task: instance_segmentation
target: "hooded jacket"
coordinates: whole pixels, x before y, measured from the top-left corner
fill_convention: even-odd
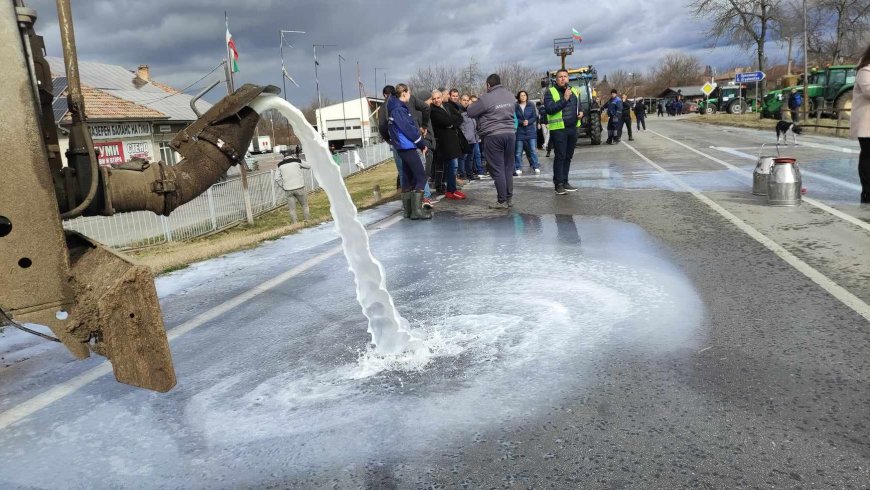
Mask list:
[[[515,103],[515,115],[518,121],[518,126],[516,132],[516,137],[518,141],[526,141],[536,139],[537,135],[536,130],[536,124],[538,120],[537,111],[533,103],[527,101],[524,110],[521,107],[519,103]],[[528,120],[528,125],[523,127],[522,123],[523,120]]]
[[[489,88],[486,94],[481,95],[478,101],[469,106],[467,113],[469,117],[476,118],[478,123],[478,133],[483,137],[500,134],[513,134],[515,130],[515,117],[514,108],[516,100],[514,96],[500,84]]]
[[[423,139],[410,111],[405,103],[396,97],[390,97],[388,101],[388,110],[389,132],[391,144],[398,150],[422,149],[426,147],[426,143]]]

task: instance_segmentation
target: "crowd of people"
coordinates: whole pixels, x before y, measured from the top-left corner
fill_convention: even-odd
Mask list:
[[[537,150],[545,148],[547,157],[554,152],[553,181],[555,194],[562,195],[578,190],[569,181],[569,173],[577,138],[577,129],[584,123],[579,88],[569,86],[569,73],[561,69],[556,75],[555,84],[544,92],[543,100],[533,105],[526,90],[512,94],[502,85],[498,73],[487,77],[483,95],[462,94],[456,89],[438,88],[429,93],[414,94],[406,84],[388,85],[383,88],[384,108],[379,115],[379,132],[393,150],[405,216],[411,219],[431,219],[434,204],[433,194],[443,195],[445,199],[462,201],[467,198],[462,188],[469,180],[492,179],[497,195],[496,201],[487,205],[493,209],[510,209],[513,205],[513,177],[522,175],[524,156],[532,173],[539,175],[541,171]],[[633,141],[631,114],[634,110],[638,130],[646,129],[645,118],[646,110],[642,103],[630,104],[624,93],[621,99],[614,90],[607,105],[609,144],[619,143],[624,127]]]

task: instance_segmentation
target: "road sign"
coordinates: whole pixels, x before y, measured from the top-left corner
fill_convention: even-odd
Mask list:
[[[707,96],[709,96],[715,89],[717,84],[708,82],[702,86],[702,92]]]
[[[759,82],[765,78],[764,72],[760,71],[755,72],[739,73],[735,75],[735,81],[738,83],[746,83]]]

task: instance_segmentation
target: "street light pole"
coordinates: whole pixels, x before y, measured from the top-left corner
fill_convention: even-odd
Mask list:
[[[319,64],[316,57],[316,47],[330,47],[336,45],[326,44],[314,44],[313,47],[314,57],[315,73],[316,87],[318,102],[317,120],[318,128],[321,134],[322,139],[326,139],[326,137],[322,123],[322,101],[321,94],[319,88],[318,68]]]
[[[377,67],[379,68],[375,68],[375,80],[373,88],[376,92],[377,80],[377,71],[380,70],[384,71],[384,68]],[[378,93],[377,92],[373,95],[376,97],[377,97]],[[386,86],[386,83],[383,85]]]
[[[341,99],[342,99],[342,112],[343,118],[344,136],[345,144],[347,144],[347,123],[345,107],[345,101],[343,89],[343,78],[342,73],[341,62],[344,60],[340,53],[338,55],[338,59],[340,75]]]
[[[286,82],[287,74],[284,61],[283,49],[285,42],[284,37],[285,33],[298,33],[305,34],[305,31],[285,30],[280,30],[280,45],[281,67],[282,68],[281,73],[283,93],[285,101],[287,100],[286,91]],[[288,46],[292,47],[293,46],[288,43]]]
[[[808,118],[808,109],[810,102],[808,95],[808,58],[807,9],[807,1],[803,0],[803,9],[804,31],[803,35],[804,53],[804,72],[803,95],[803,99],[802,110],[804,123]],[[816,110],[818,111],[821,109],[817,107]]]

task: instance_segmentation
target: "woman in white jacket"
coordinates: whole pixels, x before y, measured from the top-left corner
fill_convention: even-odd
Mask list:
[[[861,203],[870,203],[870,46],[868,46],[858,64],[855,85],[853,91],[853,99],[851,121],[851,136],[858,139],[861,148],[859,159],[858,172],[862,187]]]

